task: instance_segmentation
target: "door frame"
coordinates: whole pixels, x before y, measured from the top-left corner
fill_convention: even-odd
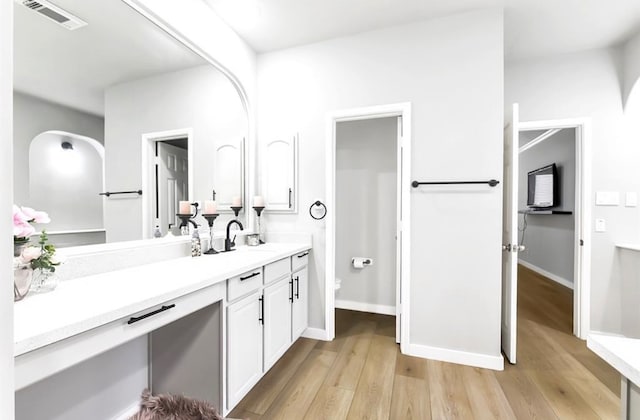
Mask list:
[[[193,167],[194,156],[193,143],[193,128],[176,129],[147,133],[143,133],[141,139],[141,154],[142,190],[145,194],[142,200],[142,239],[148,239],[153,237],[153,227],[150,222],[156,217],[152,217],[150,212],[153,207],[152,199],[153,199],[150,188],[154,185],[152,165],[154,164],[156,142],[182,138],[187,138],[188,174],[188,196],[190,201],[193,200],[193,182],[194,178]]]
[[[576,173],[575,188],[574,261],[573,326],[573,334],[584,340],[590,332],[590,301],[591,279],[591,231],[590,227],[591,213],[591,208],[590,204],[592,171],[591,164],[591,119],[587,117],[578,118],[519,122],[519,132],[525,131],[546,130],[557,128],[572,128],[576,130]],[[580,240],[584,242],[580,247]]]
[[[326,187],[326,226],[325,241],[326,245],[325,264],[325,326],[326,340],[333,340],[335,336],[335,248],[336,225],[335,218],[336,201],[335,197],[336,185],[336,125],[340,122],[373,119],[388,117],[401,117],[401,128],[402,138],[398,138],[398,150],[402,165],[397,174],[400,188],[398,192],[398,206],[401,210],[399,214],[400,222],[397,227],[399,239],[397,243],[398,253],[402,257],[395,262],[399,268],[400,278],[396,280],[396,290],[400,289],[400,296],[401,308],[395,312],[401,314],[401,326],[400,345],[402,353],[406,353],[409,344],[410,284],[410,190],[411,158],[411,102],[357,108],[335,111],[328,114],[326,120],[326,154],[325,165]]]

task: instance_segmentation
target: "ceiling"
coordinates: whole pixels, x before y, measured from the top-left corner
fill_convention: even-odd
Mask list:
[[[204,60],[165,33],[121,1],[53,0],[56,5],[88,22],[88,26],[70,31],[34,11],[18,5],[14,9],[14,86],[15,90],[97,115],[104,115],[104,90],[113,85],[162,73],[205,64]]]
[[[315,1],[293,0],[204,0],[254,49],[260,53],[301,45],[396,25],[488,7],[505,7],[505,56],[508,61],[611,46],[623,41],[640,28],[640,1],[636,0],[331,0]]]

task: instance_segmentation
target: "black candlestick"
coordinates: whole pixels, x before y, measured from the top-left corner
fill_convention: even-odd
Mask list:
[[[231,208],[234,212],[235,213],[235,217],[238,217],[240,210],[244,207],[240,206],[231,206]]]
[[[265,207],[263,206],[255,206],[252,208],[256,211],[257,215],[257,225],[259,244],[263,244],[266,242],[262,240],[261,223],[261,214]]]
[[[207,220],[210,231],[210,245],[209,249],[205,252],[203,253],[209,255],[216,254],[219,252],[214,249],[214,236],[213,225],[215,220],[218,216],[217,212],[212,214],[203,214],[202,216]]]

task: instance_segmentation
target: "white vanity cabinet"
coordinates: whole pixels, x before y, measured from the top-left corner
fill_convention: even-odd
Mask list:
[[[260,289],[245,297],[228,305],[227,311],[227,403],[229,407],[234,407],[258,381],[262,375],[262,309],[262,295]]]
[[[289,275],[287,275],[274,283],[264,288],[263,296],[264,300],[264,372],[268,371],[290,346],[292,342],[292,338],[290,334],[292,307],[291,303],[293,299],[293,282]]]
[[[309,250],[291,257],[292,271],[291,277],[293,284],[292,317],[292,327],[291,331],[292,341],[294,341],[301,336],[301,335],[308,326],[308,259]]]
[[[298,135],[293,135],[269,139],[263,146],[261,155],[262,177],[262,192],[264,197],[266,209],[271,212],[290,212],[295,213],[297,210],[297,151]]]

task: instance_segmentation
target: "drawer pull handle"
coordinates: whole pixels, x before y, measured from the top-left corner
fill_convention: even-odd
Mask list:
[[[255,272],[249,275],[244,277],[240,277],[240,281],[243,281],[256,276],[260,275],[260,272]]]
[[[302,258],[310,254],[308,253],[310,252],[306,252],[297,256],[298,258]]]
[[[127,324],[129,324],[129,325],[147,318],[175,307],[175,303],[170,305],[164,305],[160,308],[156,310],[140,316],[138,317],[132,317],[128,320]]]

